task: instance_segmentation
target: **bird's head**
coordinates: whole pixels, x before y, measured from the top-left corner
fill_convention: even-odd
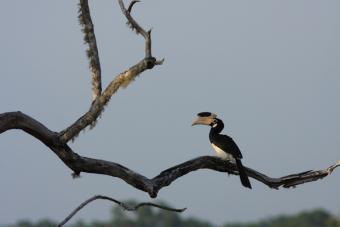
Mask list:
[[[201,112],[197,114],[198,117],[193,121],[192,126],[197,125],[207,125],[212,126],[216,123],[217,117],[217,115],[213,113],[209,112]]]

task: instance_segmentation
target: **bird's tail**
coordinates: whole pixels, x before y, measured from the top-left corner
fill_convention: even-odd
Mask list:
[[[251,189],[252,188],[248,177],[246,173],[244,168],[240,159],[236,159],[236,163],[238,168],[240,178],[242,185]]]

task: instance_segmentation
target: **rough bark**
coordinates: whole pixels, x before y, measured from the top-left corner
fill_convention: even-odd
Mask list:
[[[87,52],[90,64],[90,69],[92,77],[92,93],[93,101],[88,111],[71,125],[60,132],[56,132],[51,130],[35,119],[21,112],[8,112],[0,114],[0,134],[12,129],[19,129],[31,135],[40,141],[53,151],[65,165],[73,171],[74,176],[79,176],[80,172],[106,175],[122,179],[131,186],[137,189],[148,193],[150,197],[155,198],[160,190],[164,187],[168,186],[177,179],[193,171],[201,169],[208,169],[221,172],[227,172],[234,175],[238,175],[237,167],[232,163],[224,161],[216,157],[206,156],[198,157],[165,170],[153,178],[149,178],[138,173],[120,164],[109,161],[80,156],[72,150],[67,143],[78,135],[80,131],[89,126],[95,126],[96,121],[101,114],[112,96],[121,88],[125,88],[139,75],[145,71],[163,63],[164,59],[158,60],[152,56],[151,46],[151,30],[146,30],[138,24],[136,20],[131,16],[132,9],[138,1],[133,0],[126,9],[122,0],[118,0],[119,5],[128,22],[129,27],[145,39],[145,55],[143,59],[115,77],[102,92],[100,62],[99,57],[94,29],[87,0],[80,0],[79,7],[79,19],[84,35],[84,39],[88,46]],[[330,175],[334,169],[340,165],[340,160],[337,163],[323,170],[307,171],[277,178],[269,177],[251,168],[245,167],[245,170],[248,176],[274,189],[294,187],[301,184],[318,180]],[[96,196],[86,201],[77,208],[69,217],[70,218],[79,210],[91,201],[98,199],[104,199],[119,203],[126,209],[130,208],[114,199],[103,196]],[[158,205],[145,203],[130,209],[136,209],[143,205]]]
[[[87,0],[80,0],[80,13],[79,17],[80,21],[83,26],[84,38],[89,45],[88,56],[90,60],[90,66],[92,73],[93,93],[93,97],[96,97],[93,102],[88,112],[87,112],[59,134],[61,143],[65,144],[70,140],[74,139],[79,133],[81,131],[90,125],[95,126],[96,121],[103,111],[113,94],[114,94],[121,88],[125,88],[139,75],[146,70],[151,69],[156,65],[161,65],[165,59],[159,61],[151,55],[151,29],[147,32],[134,20],[130,13],[136,1],[132,1],[127,11],[122,0],[118,0],[118,1],[122,11],[128,21],[128,25],[139,34],[141,34],[145,40],[145,57],[140,61],[114,78],[109,85],[105,89],[101,94],[100,68],[98,52],[96,45],[96,39],[95,37]]]
[[[101,81],[101,69],[98,50],[97,45],[96,39],[94,31],[94,26],[90,15],[90,11],[88,3],[88,0],[80,0],[79,5],[79,16],[78,16],[80,24],[82,27],[82,31],[84,34],[84,40],[88,45],[87,55],[89,59],[89,64],[91,73],[92,87],[92,101],[96,99],[100,95],[102,90]]]

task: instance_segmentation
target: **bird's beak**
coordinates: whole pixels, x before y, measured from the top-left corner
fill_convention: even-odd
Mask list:
[[[210,117],[199,117],[193,121],[191,126],[198,125],[210,125],[212,123],[213,119]]]

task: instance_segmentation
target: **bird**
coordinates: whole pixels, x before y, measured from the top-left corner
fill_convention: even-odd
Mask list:
[[[209,139],[213,148],[215,151],[217,156],[223,160],[229,161],[236,164],[239,174],[241,182],[243,186],[252,189],[249,179],[243,166],[241,160],[243,157],[241,152],[238,146],[230,136],[226,135],[220,134],[224,128],[224,124],[222,120],[218,118],[216,114],[209,112],[201,112],[197,114],[197,118],[193,121],[192,126],[197,125],[207,125],[211,127],[209,135]]]

